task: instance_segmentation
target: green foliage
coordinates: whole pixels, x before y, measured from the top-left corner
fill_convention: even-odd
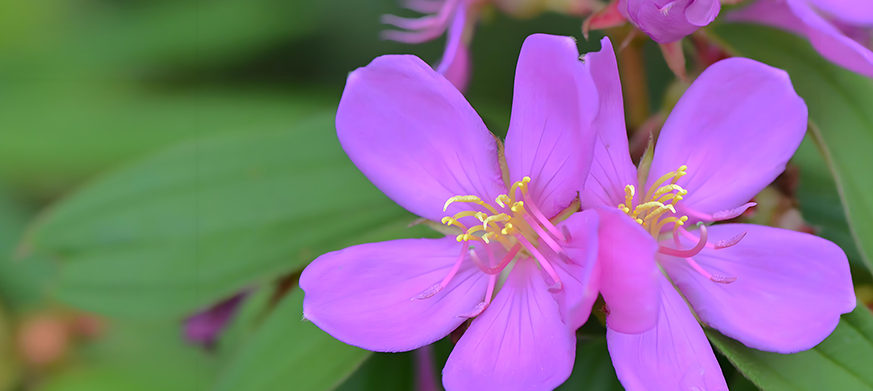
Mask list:
[[[266,0],[217,0],[206,2],[188,0],[170,1],[165,0],[109,5],[93,0],[75,0],[62,5],[44,4],[40,8],[24,5],[4,7],[0,21],[11,23],[25,39],[21,42],[0,42],[0,46],[8,53],[0,62],[0,69],[20,75],[128,78],[132,75],[154,73],[167,66],[201,68],[231,61],[240,56],[247,56],[283,41],[292,39],[310,31],[315,25],[319,2]],[[25,25],[15,23],[15,18],[28,18],[32,23]],[[37,0],[36,4],[49,2]]]
[[[834,242],[846,251],[850,261],[865,268],[851,234],[833,176],[816,145],[812,136],[808,136],[801,145],[791,162],[798,166],[800,177],[796,195],[802,215],[806,221],[817,229],[816,234]]]
[[[19,367],[16,359],[14,355],[14,351],[12,333],[12,326],[10,320],[6,314],[4,308],[0,304],[0,391],[6,391],[12,389],[19,375]]]
[[[0,113],[4,122],[0,152],[0,177],[21,193],[42,198],[56,197],[57,193],[111,166],[137,158],[180,141],[233,132],[258,132],[287,129],[289,125],[318,113],[334,110],[338,94],[327,94],[314,91],[306,93],[291,93],[257,89],[239,91],[217,88],[159,94],[144,94],[128,82],[108,85],[75,81],[47,82],[12,83],[0,92]]]
[[[588,338],[579,336],[577,340],[576,359],[573,372],[569,379],[555,391],[587,390],[592,391],[624,391],[617,378],[608,352],[605,338],[601,337]],[[593,316],[588,322],[596,321]]]
[[[151,390],[184,391],[204,389],[204,385],[212,383],[216,373],[215,360],[199,348],[183,344],[179,324],[175,322],[127,322],[113,322],[108,325],[108,334],[102,337],[100,341],[78,353],[69,366],[63,369],[44,386],[43,391],[144,391]]]
[[[367,351],[347,345],[333,338],[302,318],[303,291],[295,287],[292,293],[281,301],[273,312],[250,338],[240,353],[222,373],[215,386],[214,391],[244,390],[249,391],[295,390],[307,391],[331,390],[357,369],[371,353]]]
[[[791,34],[764,27],[738,24],[719,25],[714,31],[722,40],[738,54],[758,60],[787,71],[798,93],[806,102],[809,108],[811,130],[824,153],[825,160],[833,171],[849,224],[862,258],[870,269],[873,256],[873,189],[873,178],[866,170],[873,165],[873,111],[869,110],[869,102],[873,102],[873,80],[848,71],[824,59],[804,40]]]
[[[814,391],[827,390],[856,391],[873,390],[873,374],[870,370],[870,365],[873,361],[873,316],[865,306],[859,305],[853,312],[843,315],[840,323],[832,335],[813,349],[795,354],[785,355],[760,351],[746,347],[739,342],[726,337],[714,330],[707,328],[707,335],[720,351],[725,354],[742,373],[763,390],[770,391]]]
[[[358,370],[353,373],[343,384],[336,388],[336,391],[417,391],[416,380],[415,361],[417,352],[406,352],[402,353],[372,353]],[[434,380],[439,384],[440,380],[439,373],[441,367],[433,368]]]
[[[362,242],[429,233],[427,228],[405,229],[414,217],[385,197],[350,163],[334,138],[332,112],[278,132],[261,132],[201,138],[177,146],[103,177],[50,209],[31,230],[23,245],[31,252],[57,260],[59,269],[56,296],[78,307],[116,316],[157,317],[181,317],[244,288],[302,268],[318,254]]]

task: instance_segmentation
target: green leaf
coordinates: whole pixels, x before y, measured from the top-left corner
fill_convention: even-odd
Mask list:
[[[866,391],[873,390],[873,373],[870,369],[870,365],[873,361],[873,316],[865,306],[859,304],[853,312],[843,315],[840,323],[832,335],[813,349],[795,354],[785,355],[760,351],[746,347],[741,343],[727,337],[712,329],[706,329],[707,334],[716,347],[747,377],[764,391],[814,391],[829,390],[852,391]]]
[[[416,385],[415,358],[416,352],[405,352],[401,353],[372,353],[358,370],[353,373],[344,383],[334,390],[338,391],[414,391],[418,389]],[[439,369],[433,368],[435,381],[440,385]]]
[[[714,33],[738,54],[758,60],[788,72],[799,95],[803,97],[809,107],[810,127],[825,153],[825,157],[833,172],[853,235],[866,265],[870,268],[873,257],[873,176],[866,171],[873,164],[873,112],[868,108],[873,99],[873,80],[848,71],[823,59],[805,40],[788,33],[764,27],[738,24],[728,24],[715,27]]]
[[[818,235],[832,241],[845,250],[850,261],[857,264],[861,267],[865,267],[852,237],[838,191],[831,172],[811,136],[807,135],[791,162],[798,167],[800,176],[796,194],[800,210],[806,222],[815,227]]]
[[[265,50],[306,33],[318,25],[316,15],[318,11],[318,2],[263,0],[214,0],[207,3],[181,0],[177,1],[150,1],[127,6],[111,5],[107,2],[71,1],[72,5],[41,4],[54,12],[37,12],[26,4],[6,8],[3,12],[31,17],[33,24],[27,29],[19,29],[26,37],[23,44],[7,44],[6,56],[0,61],[0,68],[23,79],[35,77],[58,79],[91,78],[129,78],[133,74],[154,74],[167,65],[202,68],[232,61]]]
[[[44,298],[44,292],[48,281],[54,272],[54,269],[49,261],[43,258],[35,258],[26,263],[13,257],[14,250],[21,237],[28,222],[36,214],[31,208],[10,194],[10,190],[4,186],[0,186],[0,302],[6,304],[11,312],[16,313],[35,306]]]
[[[13,343],[12,326],[10,320],[5,313],[4,308],[0,304],[0,391],[5,391],[12,390],[19,375],[19,368],[18,363],[15,357],[15,352]]]
[[[299,269],[322,253],[370,240],[426,235],[433,231],[423,227],[405,228],[415,218],[386,197],[367,180],[348,159],[335,138],[333,113],[294,125],[289,131],[270,133],[261,132],[203,138],[177,146],[108,175],[51,208],[31,229],[22,247],[59,261],[56,296],[73,305],[112,316],[180,318],[247,287]]]
[[[69,187],[108,167],[140,157],[184,140],[234,132],[260,132],[287,129],[288,125],[320,113],[332,112],[338,97],[332,93],[280,93],[263,90],[236,91],[225,89],[202,89],[191,92],[159,93],[143,93],[124,83],[107,84],[75,81],[61,83],[52,82],[11,83],[0,90],[0,115],[3,119],[3,141],[0,145],[0,177],[12,187],[44,199],[53,199]]]
[[[84,346],[74,353],[76,357],[49,378],[41,391],[146,391],[151,390],[174,391],[204,390],[204,385],[213,383],[216,373],[215,359],[199,348],[185,343],[182,339],[182,328],[178,322],[140,322],[110,322],[107,326],[108,332],[97,341]]]
[[[562,385],[555,390],[558,391],[585,390],[592,391],[620,391],[624,390],[616,376],[607,348],[606,339],[602,337],[584,337],[580,336],[577,340],[576,357],[573,371],[569,379]]]
[[[215,391],[279,391],[316,391],[333,389],[357,369],[371,353],[367,351],[344,344],[319,329],[313,324],[302,319],[302,305],[304,293],[301,289],[294,288],[293,292],[282,300],[269,317],[252,337],[229,367],[222,371],[222,375],[216,384]]]

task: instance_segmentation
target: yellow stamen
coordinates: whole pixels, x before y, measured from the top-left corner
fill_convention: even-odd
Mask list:
[[[689,219],[685,216],[674,216],[677,212],[676,205],[688,194],[687,190],[677,184],[678,180],[686,174],[687,166],[682,164],[676,171],[665,174],[654,183],[645,194],[643,198],[638,200],[638,204],[634,206],[635,189],[633,185],[626,185],[625,190],[625,202],[616,207],[635,220],[654,236],[657,237],[665,226],[672,223],[674,235],[683,224]]]
[[[633,185],[627,185],[625,188],[625,204],[622,205],[632,205],[633,201],[633,198],[635,194],[635,189]]]
[[[449,205],[455,202],[474,203],[482,206],[489,210],[491,213],[495,214],[499,213],[490,204],[486,203],[476,196],[472,195],[468,195],[464,196],[455,196],[450,198],[446,202],[443,210],[446,211]]]

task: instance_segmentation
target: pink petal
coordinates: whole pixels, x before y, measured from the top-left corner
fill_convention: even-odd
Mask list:
[[[443,371],[443,384],[447,390],[499,390],[503,391],[522,390],[550,390],[565,382],[572,370],[575,353],[575,332],[562,322],[558,307],[540,273],[535,262],[526,259],[517,261],[506,282],[489,307],[472,323],[450,355]]]
[[[701,27],[705,26],[714,21],[720,11],[721,0],[694,0],[684,9],[686,19],[690,24]]]
[[[647,181],[646,190],[664,174],[676,170],[682,165],[687,165],[687,174],[677,183],[688,190],[688,195],[679,204],[681,216],[683,207],[706,214],[713,214],[736,208],[748,201],[781,174],[806,133],[807,125],[807,108],[804,102],[795,92],[787,73],[755,61],[743,58],[731,58],[719,62],[707,68],[685,93],[668,118],[657,142],[654,157]]]
[[[523,45],[517,66],[511,120],[506,140],[506,159],[512,182],[519,181],[525,176],[531,176],[530,193],[537,205],[546,217],[552,217],[565,208],[574,200],[583,184],[591,163],[594,133],[591,123],[597,112],[597,98],[593,81],[585,66],[580,60],[575,40],[570,37],[535,34],[528,37]]]
[[[465,320],[457,315],[468,312],[484,298],[487,279],[469,260],[465,260],[460,270],[445,289],[427,299],[413,299],[418,295],[443,279],[456,262],[462,247],[452,238],[438,239],[407,239],[359,245],[323,255],[307,266],[300,278],[300,286],[305,292],[303,307],[304,317],[334,337],[346,343],[370,350],[388,352],[407,351],[429,344],[446,336]]]
[[[707,248],[693,258],[701,267],[713,275],[736,277],[734,282],[727,284],[715,283],[690,268],[685,260],[659,255],[660,262],[696,311],[702,321],[753,348],[782,353],[792,353],[812,348],[831,333],[839,321],[840,315],[851,311],[856,305],[849,266],[845,253],[830,241],[804,233],[763,226],[739,224],[724,224],[711,227],[709,233],[711,242],[726,240],[748,231],[741,241],[734,246],[717,250]],[[687,246],[691,241],[683,239]]]
[[[598,262],[601,268],[600,291],[608,307],[607,325],[613,330],[625,333],[639,333],[650,329],[656,324],[659,308],[658,277],[660,273],[654,258],[659,244],[639,224],[616,208],[597,208],[600,217]]]
[[[390,55],[377,58],[366,67],[357,69],[350,75],[338,109],[336,123],[339,140],[349,157],[366,176],[389,197],[408,210],[427,219],[438,221],[443,217],[470,208],[470,204],[455,203],[444,213],[443,206],[449,198],[458,195],[476,195],[488,201],[505,192],[497,157],[496,142],[478,115],[455,87],[418,58],[413,56]]]
[[[436,68],[437,72],[442,74],[461,92],[465,92],[470,79],[471,63],[469,50],[464,40],[464,36],[468,26],[473,26],[467,22],[467,7],[462,4],[456,10],[447,32],[446,47],[442,58],[439,64]]]
[[[849,0],[807,0],[818,8],[828,14],[847,23],[868,27],[873,26],[873,2],[869,1]]]
[[[806,2],[791,0],[759,0],[751,5],[731,13],[727,18],[732,21],[757,23],[783,29],[806,37],[821,55],[831,61],[847,69],[869,77],[873,77],[873,52],[862,44],[847,36],[839,29],[820,15]],[[846,0],[854,4],[869,8],[873,6],[872,2],[857,2],[853,0]],[[871,14],[867,11],[856,13],[860,17],[867,18]]]
[[[563,290],[553,294],[561,309],[562,319],[574,330],[580,327],[588,320],[594,303],[599,296],[600,267],[597,261],[598,249],[598,230],[599,216],[595,210],[587,210],[580,213],[576,213],[558,225],[559,229],[568,234],[569,238],[568,242],[564,249],[569,257],[569,262],[557,256],[552,264],[563,284]]]
[[[610,39],[605,37],[601,40],[602,48],[599,52],[585,54],[585,62],[593,77],[599,97],[599,112],[594,123],[597,134],[594,149],[594,157],[584,189],[579,193],[583,208],[602,206],[615,207],[625,202],[625,186],[630,185],[637,186],[637,171],[630,157],[620,81],[615,54]]]
[[[659,276],[661,304],[657,325],[651,330],[637,334],[624,334],[608,328],[607,335],[608,348],[618,377],[624,387],[628,391],[674,390],[728,391],[723,374],[705,334],[681,297],[663,276]]]
[[[720,9],[720,2],[716,0],[628,0],[627,5],[628,16],[638,27],[655,41],[659,43],[669,43],[677,41],[690,34],[715,19]]]

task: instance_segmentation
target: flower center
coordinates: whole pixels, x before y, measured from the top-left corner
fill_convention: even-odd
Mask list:
[[[548,258],[561,255],[566,256],[562,246],[569,240],[569,232],[559,230],[540,210],[529,194],[530,177],[525,177],[512,185],[508,193],[499,195],[492,205],[475,195],[460,195],[449,198],[444,205],[444,211],[454,202],[471,203],[482,206],[488,212],[478,211],[463,211],[451,216],[444,217],[441,222],[448,226],[455,226],[463,231],[455,239],[463,244],[461,253],[454,267],[442,281],[419,294],[415,299],[425,299],[431,297],[447,286],[450,281],[460,268],[461,264],[468,256],[480,270],[489,275],[489,283],[485,300],[468,313],[459,316],[472,317],[482,312],[490,302],[498,276],[520,252],[537,260],[550,279],[550,291],[557,292],[564,287]],[[498,243],[507,253],[498,261],[493,246]],[[474,225],[469,225],[473,218],[479,221]],[[571,210],[579,204],[575,203],[567,210]],[[484,249],[484,256],[476,252]],[[545,243],[545,247],[540,248],[540,242]]]
[[[729,276],[714,275],[705,270],[692,258],[706,248],[718,250],[730,247],[738,243],[744,237],[745,232],[733,238],[712,244],[708,243],[708,231],[706,225],[699,224],[699,237],[682,228],[688,220],[687,216],[676,217],[676,204],[689,194],[687,190],[677,184],[680,178],[687,174],[687,165],[682,165],[675,171],[669,172],[657,180],[640,199],[638,203],[634,205],[635,189],[633,185],[626,185],[625,190],[625,203],[618,205],[619,209],[634,219],[641,225],[657,240],[665,226],[673,223],[672,236],[676,249],[660,244],[658,251],[663,254],[682,258],[697,272],[714,282],[725,284],[733,283],[738,278]],[[698,241],[692,249],[681,249],[679,235]],[[738,209],[741,214],[750,204],[746,204],[736,210],[722,212],[716,215],[733,216]],[[695,212],[695,217],[703,217],[714,221],[719,219],[710,215],[705,215]]]
[[[618,208],[641,224],[653,237],[657,238],[663,228],[669,224],[673,224],[673,234],[676,235],[678,230],[688,220],[687,216],[676,217],[676,204],[688,194],[687,190],[676,184],[681,177],[687,174],[687,165],[681,165],[678,170],[667,173],[656,181],[645,194],[641,195],[639,202],[634,206],[635,188],[632,184],[625,187],[625,203],[618,205]]]

